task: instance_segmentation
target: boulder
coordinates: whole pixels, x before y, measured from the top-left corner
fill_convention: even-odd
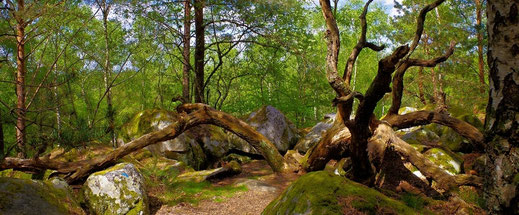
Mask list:
[[[144,185],[144,180],[142,176],[133,164],[125,163],[121,163],[106,170],[94,173],[95,174],[90,175],[83,186],[83,192],[91,213],[96,214],[134,214],[143,215],[150,214],[148,204],[147,196]]]
[[[441,149],[437,148],[432,148],[424,153],[424,156],[437,165],[441,168],[445,170],[450,174],[452,175],[457,174],[459,174],[461,169],[461,161],[458,160],[449,155],[448,153]]]
[[[311,129],[304,137],[299,140],[294,149],[295,149],[300,153],[305,154],[308,150],[319,142],[321,138],[328,129],[332,127],[335,119],[335,114],[329,114],[324,117],[326,118],[322,120],[322,121],[318,123],[313,127]]]
[[[464,151],[468,152],[473,150],[468,140],[464,138],[455,131],[452,129],[448,127],[443,127],[440,141],[441,141],[443,145],[452,151]],[[481,131],[483,131],[483,124],[476,116],[469,114],[465,115],[464,115],[457,117],[457,118],[466,122],[472,125],[477,128]]]
[[[59,214],[85,214],[79,203],[73,195],[69,186],[63,181],[58,179],[54,179],[50,181],[43,181],[27,179],[23,179],[0,177],[0,214],[24,214],[28,215]]]
[[[405,134],[401,137],[401,139],[412,145],[427,145],[427,143],[435,143],[439,141],[440,137],[434,132],[428,129],[428,128],[423,127],[414,130]]]
[[[197,170],[205,168],[210,165],[210,162],[215,161],[227,154],[231,147],[229,143],[228,136],[223,130],[217,127],[209,125],[202,125],[190,129],[174,139],[148,146],[147,149],[153,153],[167,158],[181,161]],[[163,129],[173,123],[178,119],[178,114],[175,112],[163,110],[152,109],[143,111],[137,114],[127,123],[122,127],[121,132],[120,144],[126,143],[147,133]]]
[[[279,151],[283,153],[290,149],[292,149],[300,138],[300,136],[296,127],[285,115],[275,108],[271,106],[264,106],[257,111],[251,113],[247,118],[246,122],[271,141]],[[260,154],[255,150],[250,145],[240,138],[233,135],[232,142],[238,150],[249,153]]]
[[[326,171],[318,171],[305,174],[291,184],[283,193],[269,204],[265,209],[262,214],[266,215],[277,214],[419,214],[421,213],[410,208],[401,202],[392,199],[375,190],[342,177]]]

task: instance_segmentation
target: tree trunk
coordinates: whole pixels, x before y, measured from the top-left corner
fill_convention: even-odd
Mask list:
[[[423,74],[423,67],[419,67],[418,76],[418,84],[419,94],[419,98],[423,105],[427,105],[427,100],[426,102],[425,96],[423,82],[424,75]]]
[[[489,100],[486,111],[485,130],[487,143],[486,154],[484,194],[490,214],[519,214],[519,191],[518,187],[519,171],[519,83],[519,42],[516,38],[519,31],[518,1],[502,0],[488,0],[487,11],[488,51],[487,56],[489,69]]]
[[[4,139],[3,124],[4,121],[3,120],[2,112],[0,109],[0,160],[1,160],[6,156],[4,151],[5,145]]]
[[[25,29],[26,25],[25,20],[21,17],[17,17],[17,33],[16,37],[17,43],[17,63],[16,84],[17,106],[16,138],[16,142],[18,149],[18,157],[22,158],[26,156],[25,136],[26,122],[25,85],[26,66],[25,49]],[[18,12],[23,14],[25,5],[24,4],[24,0],[18,0]]]
[[[482,21],[482,0],[475,0],[476,6],[476,28],[477,32],[478,48],[478,59],[479,79],[482,86],[481,91],[484,92],[484,88],[486,87],[485,78],[484,79],[485,73],[484,68],[483,47],[483,42]]]
[[[190,90],[190,72],[191,68],[190,59],[190,43],[191,35],[190,37],[191,21],[191,7],[190,0],[185,0],[184,5],[184,27],[183,44],[183,66],[182,91],[183,103],[191,103]]]
[[[195,35],[196,39],[195,50],[195,102],[200,103],[205,103],[204,94],[204,66],[205,44],[205,28],[203,20],[204,16],[203,12],[205,5],[205,0],[195,0],[194,6],[195,10]]]
[[[111,73],[110,52],[110,48],[108,28],[108,21],[107,19],[110,11],[110,7],[105,0],[103,0],[102,3],[103,22],[104,32],[105,51],[104,74],[104,82],[106,91],[107,107],[108,131],[110,137],[110,141],[113,146],[116,147],[115,128],[114,111],[112,102],[111,81]]]

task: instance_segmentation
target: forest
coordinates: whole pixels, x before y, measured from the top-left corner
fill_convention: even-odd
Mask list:
[[[0,0],[0,214],[344,214],[519,214],[519,0],[271,0],[86,0]]]

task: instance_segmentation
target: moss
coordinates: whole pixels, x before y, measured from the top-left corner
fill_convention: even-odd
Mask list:
[[[434,148],[433,148],[424,153],[424,156],[443,169],[452,174],[457,174],[461,171],[460,170],[461,161],[457,160],[454,158],[450,156],[444,151],[442,149]]]
[[[519,185],[519,173],[515,174],[515,176],[513,178],[513,184],[515,185]]]
[[[320,171],[307,174],[301,177],[290,186],[276,199],[269,204],[262,213],[266,215],[273,214],[343,214],[344,210],[348,209],[369,214],[376,214],[380,212],[399,214],[417,214],[418,212],[408,207],[401,202],[390,198],[374,190],[339,176],[334,175],[325,171]]]
[[[253,160],[249,157],[233,153],[230,154],[226,156],[221,160],[226,161],[237,161],[241,164],[249,163],[249,162]]]
[[[476,189],[476,188],[468,186],[461,186],[458,192],[460,198],[464,200],[465,202],[473,204],[483,208],[483,207],[487,206],[485,204],[485,200],[481,197]]]
[[[409,144],[419,152],[423,152],[424,150],[424,145],[420,144]]]
[[[26,179],[0,178],[0,184],[2,184],[2,190],[0,190],[0,209],[4,209],[11,207],[16,207],[16,205],[11,205],[15,202],[18,202],[22,199],[26,201],[34,201],[33,204],[39,204],[37,205],[32,205],[32,208],[37,209],[42,209],[41,213],[49,213],[53,211],[59,212],[63,214],[84,214],[84,212],[79,205],[79,204],[69,188],[57,188],[52,182],[48,181],[43,182],[41,181]],[[26,206],[22,206],[18,209],[26,210]],[[23,211],[18,211],[19,213],[23,213]],[[41,202],[43,199],[44,203]],[[43,207],[45,208],[38,208]]]
[[[6,177],[22,179],[31,179],[33,175],[31,174],[26,173],[19,171],[17,171],[12,169],[8,169],[6,170],[0,171],[0,177]]]

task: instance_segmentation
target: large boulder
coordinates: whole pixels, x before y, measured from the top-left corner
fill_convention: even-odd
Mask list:
[[[133,164],[125,163],[120,163],[113,167],[103,171],[97,172],[89,176],[83,187],[83,192],[91,213],[96,214],[132,214],[145,215],[150,214],[148,204],[147,196],[144,185],[144,180],[142,176]]]
[[[295,149],[300,153],[305,154],[308,150],[309,149],[318,143],[324,134],[328,129],[332,127],[335,119],[335,114],[329,114],[325,116],[325,117],[322,121],[318,123],[313,127],[311,129],[304,137],[299,140],[294,149]]]
[[[382,194],[375,190],[342,177],[326,171],[319,171],[306,174],[302,176],[294,182],[277,198],[270,203],[265,209],[262,214],[266,215],[283,214],[420,214],[420,211],[415,211],[401,202],[392,199]]]
[[[152,153],[171,159],[179,160],[183,162],[197,170],[206,168],[212,161],[215,161],[227,154],[231,147],[229,143],[228,136],[223,130],[217,127],[209,125],[201,125],[186,131],[174,139],[161,142],[147,147]],[[120,141],[122,145],[147,133],[163,129],[173,123],[178,119],[178,113],[170,111],[154,109],[143,111],[137,114],[127,123],[121,128],[121,137]]]
[[[469,152],[473,150],[469,141],[460,135],[452,129],[448,127],[444,127],[442,131],[440,140],[443,145],[452,151],[458,151]],[[457,118],[466,122],[470,124],[475,127],[481,131],[483,131],[483,123],[475,116],[470,114],[466,114],[458,117]]]
[[[246,120],[246,122],[272,142],[280,152],[284,153],[295,146],[300,137],[300,136],[296,127],[282,112],[271,106],[264,106],[256,111],[251,113]],[[259,154],[256,150],[253,149],[250,145],[240,138],[235,136],[231,139],[237,149],[248,153]]]
[[[71,189],[65,182],[58,179],[54,179],[47,181],[43,181],[27,179],[23,179],[0,177],[0,214],[23,214],[27,215],[60,214],[85,214],[79,203],[73,195]]]

